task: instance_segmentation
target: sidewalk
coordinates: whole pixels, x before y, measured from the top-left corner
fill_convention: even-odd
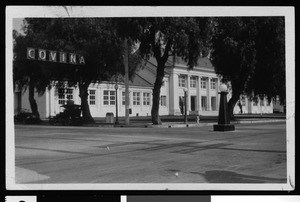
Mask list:
[[[184,123],[184,116],[161,116],[162,125],[153,125],[151,121],[151,117],[130,117],[130,125],[126,126],[124,117],[119,117],[119,125],[109,124],[105,123],[105,118],[94,118],[98,126],[110,127],[145,127],[154,128],[152,127],[161,128],[172,128],[191,127],[195,127],[212,126],[218,122],[218,116],[199,116],[200,120],[197,124],[197,116],[193,115],[194,116],[188,116],[188,123]],[[262,123],[285,122],[286,118],[285,114],[261,114],[263,115],[257,114],[236,114],[235,117],[236,121],[231,121],[232,124]]]
[[[160,117],[162,121],[162,125],[153,125],[151,121],[151,116],[143,117],[129,117],[130,122],[129,126],[126,126],[125,121],[125,117],[119,117],[119,126],[112,123],[106,123],[105,117],[94,117],[95,124],[85,124],[82,126],[95,127],[133,127],[154,128],[152,127],[159,128],[172,128],[191,127],[195,127],[212,126],[218,122],[218,116],[199,116],[199,123],[197,123],[197,116],[193,115],[188,116],[188,124],[184,123],[184,116],[162,116]],[[261,114],[263,115],[257,114],[235,114],[235,121],[231,121],[232,124],[262,123],[285,122],[286,118],[285,114]],[[49,125],[48,119],[45,119],[41,125]]]

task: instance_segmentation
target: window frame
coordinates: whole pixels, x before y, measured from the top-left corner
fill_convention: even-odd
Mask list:
[[[202,77],[200,81],[200,85],[201,89],[207,89],[207,79],[208,78]]]
[[[160,98],[160,105],[164,107],[168,106],[167,105],[167,96],[165,95],[161,95]],[[163,98],[165,99],[162,99]]]
[[[187,84],[187,80],[186,75],[179,75],[178,80],[178,86],[181,87],[187,87],[186,82]]]
[[[150,106],[150,102],[151,104],[150,100],[151,102],[150,92],[143,92],[143,105],[146,106]]]
[[[108,106],[112,106],[116,104],[116,97],[115,90],[103,90],[103,105]],[[114,97],[113,99],[111,98]],[[107,95],[106,93],[107,91]]]
[[[95,106],[96,104],[96,89],[89,89],[89,93],[88,100],[89,105]],[[94,93],[93,94],[91,93],[93,90]],[[93,104],[90,102],[95,102]]]
[[[190,79],[190,87],[192,88],[196,88],[197,86],[197,77],[195,76],[191,76]]]
[[[60,105],[64,105],[66,104],[68,100],[73,100],[74,102],[74,89],[72,88],[59,88],[57,89],[58,95],[58,104]],[[63,90],[63,92],[59,92],[62,90]]]
[[[139,92],[133,92],[133,103],[131,103],[135,106],[140,106],[141,104],[141,93]]]
[[[210,80],[210,89],[212,90],[216,90],[217,84],[217,79],[213,78],[211,79]]]

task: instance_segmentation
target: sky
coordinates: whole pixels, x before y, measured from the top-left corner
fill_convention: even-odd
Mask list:
[[[21,26],[23,23],[23,19],[25,18],[13,18],[13,29],[16,30],[20,33],[25,33],[21,30]]]

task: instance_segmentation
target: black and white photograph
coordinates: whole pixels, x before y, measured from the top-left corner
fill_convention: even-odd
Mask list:
[[[295,21],[294,7],[257,7],[145,6],[7,6],[6,14],[6,189],[11,190],[86,190],[294,190],[295,184]]]

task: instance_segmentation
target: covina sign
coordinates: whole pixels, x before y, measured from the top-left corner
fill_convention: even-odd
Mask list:
[[[69,64],[80,65],[84,65],[85,63],[84,57],[82,55],[74,54],[76,53],[71,53],[61,52],[43,49],[41,49],[29,48],[28,46],[27,51],[27,59],[34,60],[46,61],[53,62],[65,63]]]

